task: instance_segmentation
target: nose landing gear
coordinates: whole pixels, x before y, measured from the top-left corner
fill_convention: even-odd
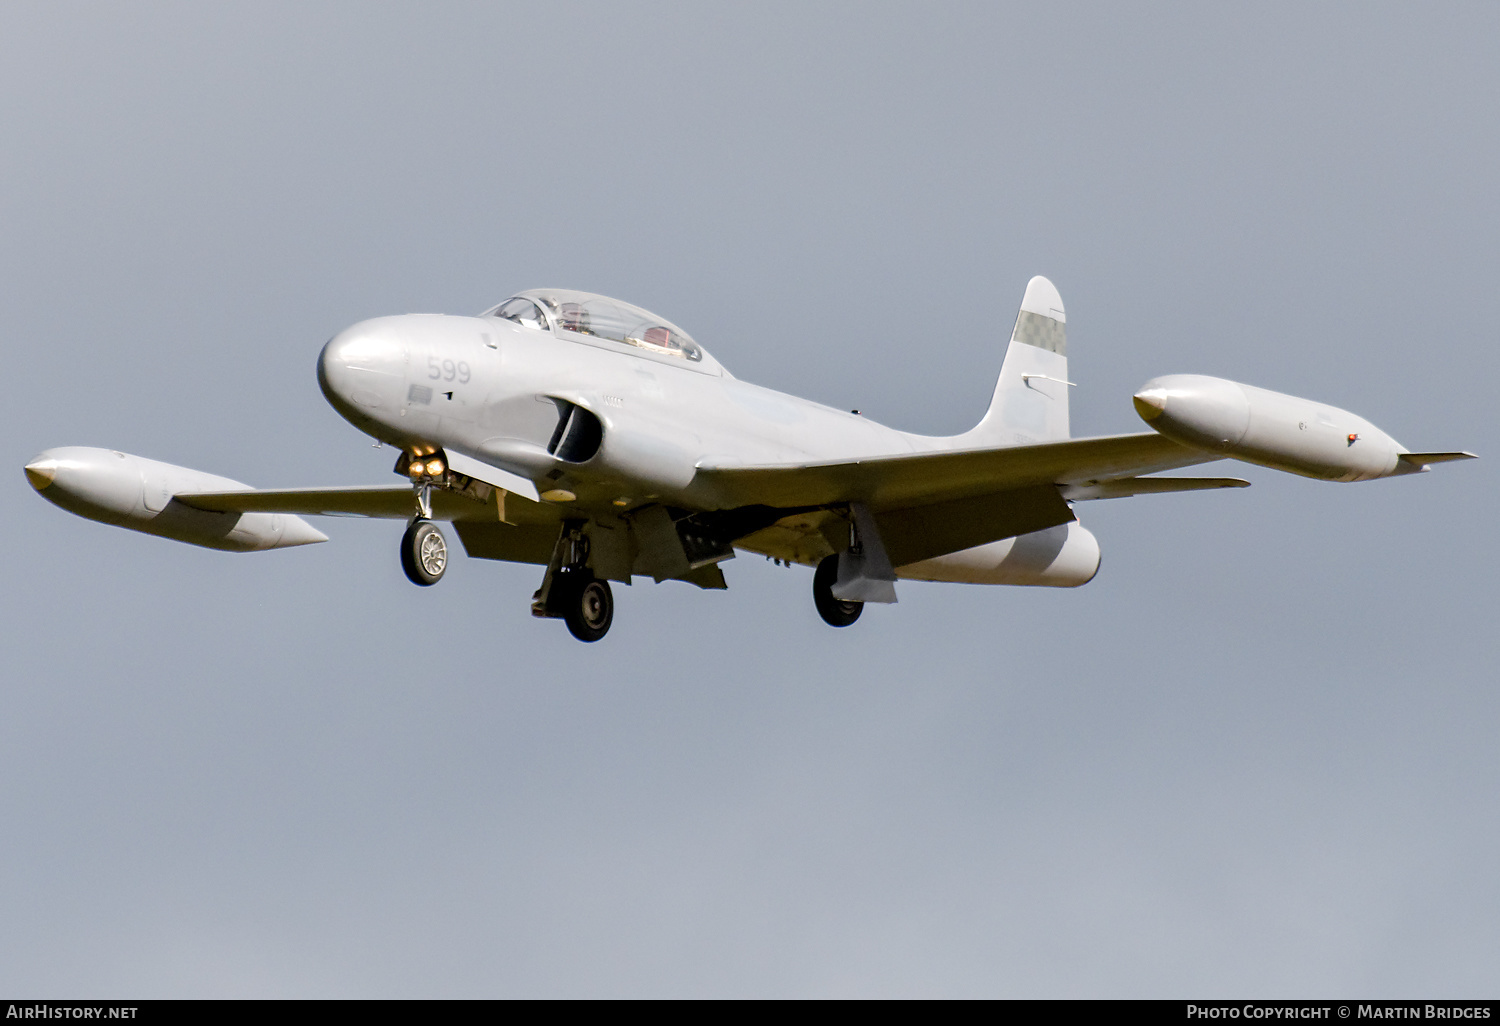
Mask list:
[[[403,536],[400,551],[402,567],[408,578],[414,584],[425,587],[435,584],[442,578],[448,563],[448,551],[445,538],[437,525],[432,522],[432,482],[426,475],[427,467],[431,468],[430,474],[439,474],[445,469],[440,458],[435,457],[426,464],[415,458],[411,458],[409,472],[415,488],[416,513]]]

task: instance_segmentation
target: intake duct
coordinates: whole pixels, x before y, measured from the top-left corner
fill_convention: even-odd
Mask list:
[[[587,464],[590,474],[609,479],[630,481],[637,494],[653,499],[669,495],[689,485],[696,474],[697,457],[680,424],[613,409],[601,416],[574,402],[556,396],[549,397],[558,410],[558,418],[546,450],[549,455],[568,464]]]
[[[587,462],[599,452],[603,436],[603,427],[597,416],[582,407],[563,399],[552,398],[558,409],[558,422],[547,448],[548,453],[566,462],[575,463]]]

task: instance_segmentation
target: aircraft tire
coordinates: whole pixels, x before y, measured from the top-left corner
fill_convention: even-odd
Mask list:
[[[419,586],[430,586],[442,579],[448,563],[448,551],[445,539],[439,527],[431,521],[415,518],[408,527],[402,539],[400,553],[403,570],[410,581]]]
[[[838,555],[829,555],[816,568],[813,584],[814,603],[821,618],[829,625],[835,627],[846,627],[858,620],[862,612],[865,603],[836,599],[831,590],[837,579]]]
[[[594,642],[603,638],[611,626],[613,613],[612,591],[607,581],[589,578],[567,597],[567,609],[564,619],[571,634],[579,640],[585,642]]]

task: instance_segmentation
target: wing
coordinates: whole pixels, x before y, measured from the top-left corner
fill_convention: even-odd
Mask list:
[[[893,566],[900,566],[1075,520],[1069,501],[1246,485],[1247,481],[1232,478],[1179,479],[1145,478],[1140,475],[1209,462],[1221,457],[1178,444],[1154,432],[1061,441],[1011,448],[927,453],[823,464],[758,467],[700,467],[698,480],[721,507],[756,504],[785,508],[827,507],[858,501],[871,507]],[[736,542],[740,547],[792,562],[813,563],[840,548],[839,533],[848,531],[824,514],[796,513]]]
[[[915,507],[1041,485],[1089,485],[1215,461],[1223,457],[1182,445],[1154,432],[1096,437],[994,449],[931,452],[830,463],[740,467],[700,466],[694,485],[717,509],[759,504],[786,508],[820,506],[859,501],[877,511]]]

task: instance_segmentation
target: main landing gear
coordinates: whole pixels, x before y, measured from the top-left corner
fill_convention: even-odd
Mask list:
[[[572,635],[580,641],[594,642],[603,638],[611,626],[613,614],[613,595],[608,581],[596,578],[588,565],[589,540],[582,530],[583,521],[570,521],[565,524],[541,587],[533,597],[532,610],[534,616],[563,619]]]
[[[552,591],[555,604],[572,635],[580,641],[594,642],[603,638],[611,626],[613,613],[612,591],[608,582],[596,578],[585,568],[578,568],[568,572],[559,574],[552,583]]]
[[[834,597],[831,590],[837,580],[839,556],[831,555],[822,560],[816,569],[813,584],[813,599],[818,612],[826,623],[834,627],[849,626],[859,619],[864,606],[863,602],[841,600]]]

